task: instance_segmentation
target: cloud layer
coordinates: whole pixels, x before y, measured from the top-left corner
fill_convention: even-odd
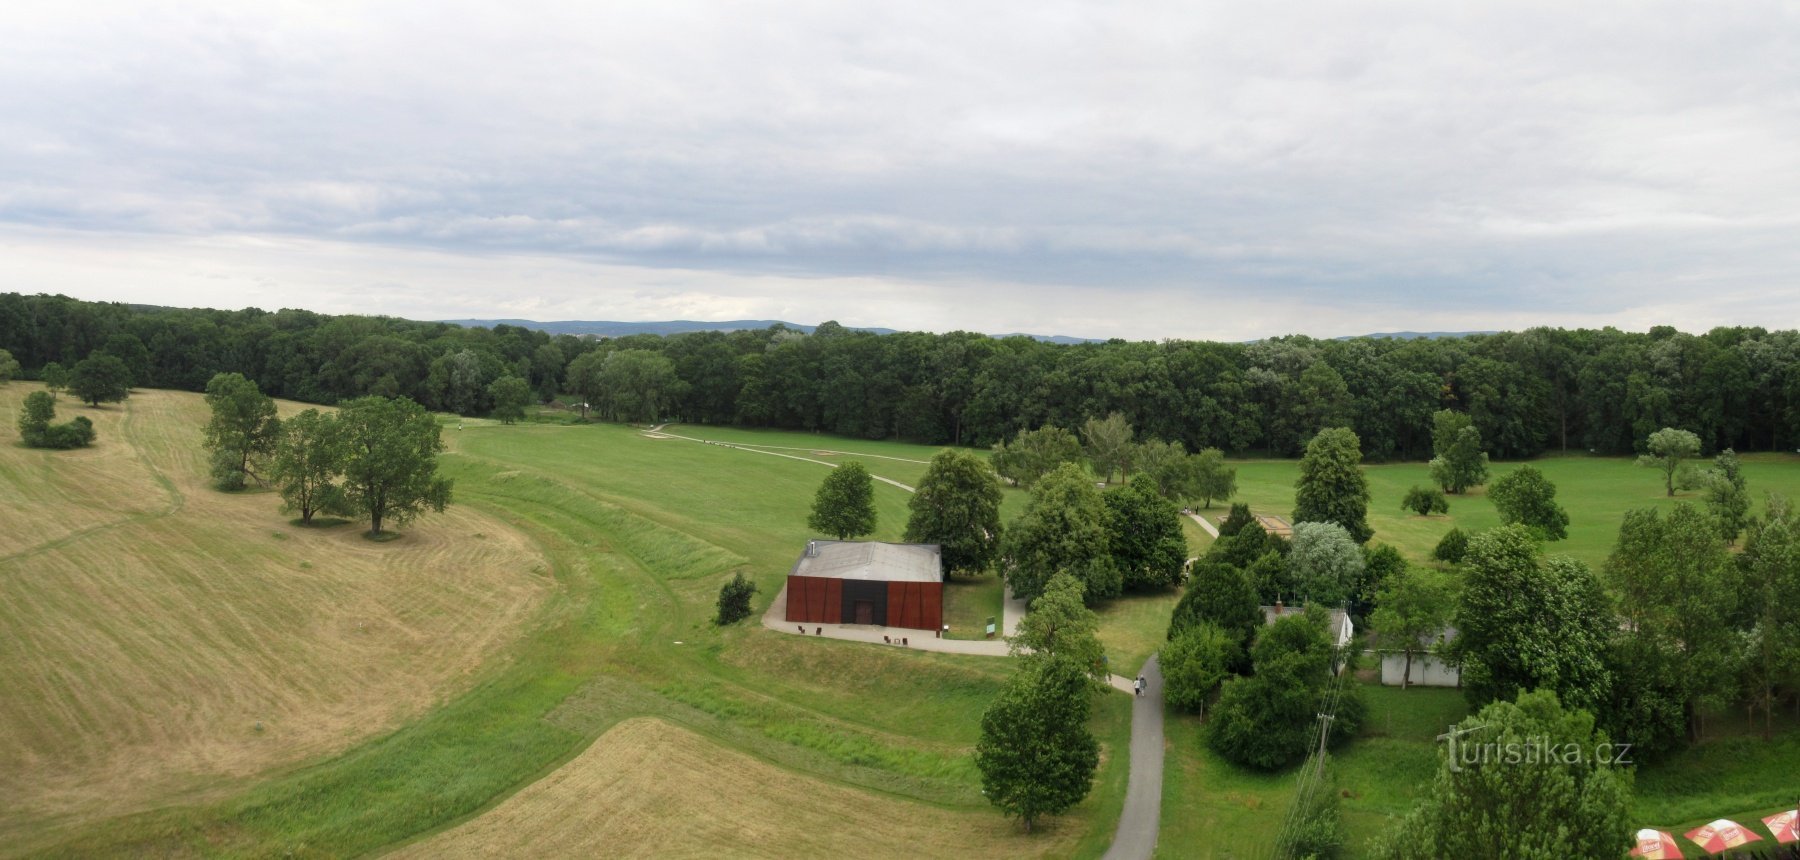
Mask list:
[[[1029,3],[384,4],[38,5],[0,13],[0,287],[172,304],[283,305],[435,316],[630,318],[771,316],[858,324],[1157,337],[1561,324],[1770,324],[1799,317],[1800,21],[1784,4]]]

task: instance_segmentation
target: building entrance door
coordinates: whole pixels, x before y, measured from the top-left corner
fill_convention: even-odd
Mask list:
[[[859,600],[854,602],[853,609],[854,623],[864,625],[873,624],[873,612],[874,606],[872,601]]]

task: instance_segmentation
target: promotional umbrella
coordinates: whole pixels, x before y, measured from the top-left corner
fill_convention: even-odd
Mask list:
[[[1686,837],[1710,853],[1718,853],[1762,839],[1735,822],[1725,819],[1719,819],[1687,833]]]
[[[1782,812],[1762,819],[1778,843],[1785,844],[1800,841],[1800,809]]]
[[[1631,857],[1651,858],[1649,860],[1671,860],[1684,857],[1679,848],[1673,835],[1668,832],[1647,828],[1636,832],[1636,847],[1629,853]]]

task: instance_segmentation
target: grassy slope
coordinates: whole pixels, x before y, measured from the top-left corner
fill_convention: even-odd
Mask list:
[[[97,446],[56,453],[0,443],[0,506],[7,524],[0,564],[0,783],[0,853],[29,849],[101,819],[169,802],[239,790],[258,775],[343,748],[426,712],[446,695],[467,688],[491,649],[521,633],[548,591],[544,557],[497,522],[466,507],[406,530],[401,539],[378,547],[357,537],[355,528],[291,528],[272,494],[222,494],[207,488],[198,431],[206,408],[198,395],[142,390],[123,404],[94,409],[63,401],[58,418],[85,415],[96,422]],[[29,385],[0,386],[0,420],[9,430]]]
[[[63,854],[92,854],[129,848],[158,853],[356,853],[427,835],[473,817],[568,760],[613,725],[633,716],[654,716],[788,770],[927,807],[992,813],[980,797],[969,756],[980,714],[1010,668],[1005,661],[908,652],[780,635],[749,625],[716,631],[708,620],[720,582],[743,569],[763,586],[759,601],[769,601],[806,536],[805,511],[825,470],[817,465],[680,441],[653,441],[621,426],[492,426],[470,422],[445,434],[456,451],[443,461],[464,504],[492,511],[538,544],[558,584],[541,629],[500,656],[504,668],[415,724],[216,805],[152,813],[91,831],[63,848]],[[1091,799],[1037,836],[998,839],[984,853],[1032,853],[1035,839],[1073,839],[1078,855],[1097,854],[1108,842],[1123,792],[1130,701],[1113,695],[1097,708],[1094,728],[1107,746],[1107,760]],[[878,484],[879,537],[896,538],[904,516],[904,493]]]

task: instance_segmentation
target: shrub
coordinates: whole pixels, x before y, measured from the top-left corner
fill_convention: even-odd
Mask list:
[[[733,578],[722,586],[718,597],[716,623],[721,626],[735,623],[751,614],[751,598],[757,591],[756,585],[745,578],[741,571],[734,574]]]
[[[1448,513],[1448,505],[1443,491],[1439,489],[1414,486],[1408,492],[1401,503],[1403,509],[1412,511],[1420,516]]]
[[[1451,564],[1460,564],[1467,553],[1468,539],[1466,534],[1458,528],[1452,528],[1440,541],[1436,546],[1433,552],[1433,557],[1441,561]]]

